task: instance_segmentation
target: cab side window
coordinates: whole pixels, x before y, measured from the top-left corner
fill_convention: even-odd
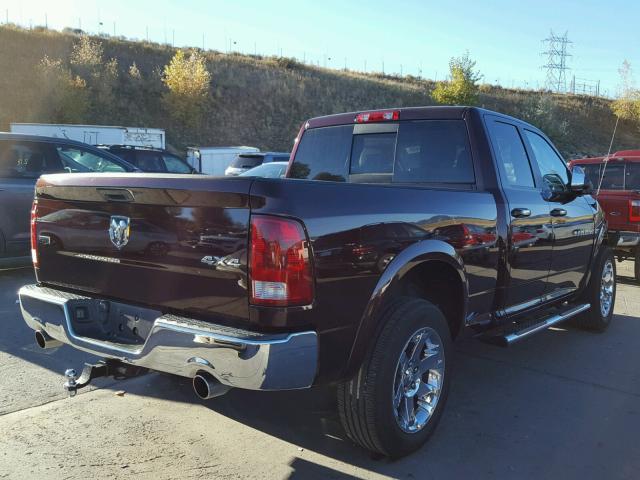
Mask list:
[[[566,191],[569,180],[569,174],[566,165],[562,159],[542,136],[534,132],[528,130],[524,130],[527,139],[539,168],[541,175],[546,187],[550,189],[552,194],[559,194]]]
[[[503,182],[511,186],[522,187],[535,187],[534,179],[529,160],[521,138],[516,127],[513,125],[497,121],[489,121],[488,126],[496,158]]]

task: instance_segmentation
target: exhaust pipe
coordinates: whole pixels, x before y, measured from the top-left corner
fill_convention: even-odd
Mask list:
[[[205,400],[223,395],[229,391],[231,387],[223,384],[217,380],[214,376],[206,372],[198,372],[193,379],[193,387],[196,394],[199,398]]]
[[[37,344],[40,348],[45,349],[55,348],[61,346],[62,342],[52,338],[46,332],[38,329],[35,333],[35,340]]]

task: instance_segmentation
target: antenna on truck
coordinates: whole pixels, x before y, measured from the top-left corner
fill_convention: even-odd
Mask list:
[[[609,147],[608,152],[604,160],[604,164],[599,180],[598,187],[596,192],[596,196],[599,194],[604,177],[610,156],[616,132],[620,117],[616,115],[616,120],[614,128]]]

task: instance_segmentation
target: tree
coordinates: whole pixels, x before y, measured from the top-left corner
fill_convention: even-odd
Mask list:
[[[168,90],[163,97],[165,106],[174,122],[174,128],[178,130],[184,142],[188,136],[193,136],[194,132],[200,125],[208,101],[211,76],[206,66],[205,57],[193,49],[188,55],[183,50],[179,50],[164,68],[162,80]]]
[[[618,71],[620,75],[621,80],[618,99],[613,102],[611,107],[614,114],[623,120],[640,121],[640,92],[634,86],[632,70],[629,62],[625,59],[621,67]]]
[[[439,82],[432,93],[432,98],[438,103],[450,105],[473,105],[477,103],[478,99],[478,87],[477,83],[483,76],[475,70],[476,62],[471,59],[467,51],[462,57],[452,57],[449,62],[450,76],[450,81]]]
[[[88,94],[85,81],[78,76],[74,76],[70,70],[64,66],[60,59],[50,59],[46,54],[37,67],[38,94],[40,98],[35,102],[38,106],[38,118],[55,123],[83,123],[88,106]]]

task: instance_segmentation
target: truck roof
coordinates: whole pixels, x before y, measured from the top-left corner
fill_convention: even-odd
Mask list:
[[[399,111],[399,120],[447,119],[463,119],[468,112],[474,110],[483,113],[503,117],[519,124],[527,124],[521,120],[498,112],[477,107],[465,106],[423,106],[419,107],[386,108],[366,110],[316,117],[309,119],[307,128],[313,128],[354,123],[357,115],[361,113],[380,111]],[[529,125],[537,130],[535,126]]]

